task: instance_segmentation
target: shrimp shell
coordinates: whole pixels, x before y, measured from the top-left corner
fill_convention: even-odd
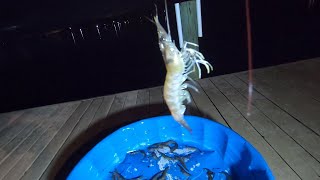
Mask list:
[[[158,35],[160,51],[161,51],[165,64],[167,72],[164,85],[164,89],[163,93],[165,101],[175,121],[176,121],[189,131],[191,132],[192,130],[185,120],[184,115],[186,107],[183,103],[184,101],[191,102],[191,98],[190,94],[187,89],[189,87],[197,91],[199,90],[192,85],[185,81],[188,79],[192,81],[192,80],[188,75],[194,71],[195,67],[197,67],[199,71],[198,77],[201,78],[201,69],[199,63],[205,66],[208,74],[213,69],[210,63],[204,60],[204,56],[199,52],[194,49],[188,48],[188,45],[193,46],[199,46],[193,43],[187,42],[184,43],[184,47],[179,51],[172,40],[170,34],[167,33],[161,25],[158,19],[157,14],[154,18],[154,22],[157,27],[157,31]]]

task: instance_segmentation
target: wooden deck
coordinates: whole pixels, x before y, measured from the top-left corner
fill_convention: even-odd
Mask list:
[[[282,65],[254,70],[254,88],[252,102],[251,114],[247,115],[247,72],[243,72],[205,79],[198,81],[201,87],[200,93],[191,92],[193,101],[188,107],[186,114],[190,114],[213,119],[231,128],[249,141],[262,153],[277,179],[304,179],[309,180],[320,179],[320,62],[319,58]],[[162,93],[162,87],[155,87],[85,100],[47,106],[0,114],[0,179],[10,180],[25,179],[29,180],[42,179],[64,179],[80,158],[98,142],[110,133],[122,126],[141,119],[154,116],[169,114],[168,110],[163,100]]]

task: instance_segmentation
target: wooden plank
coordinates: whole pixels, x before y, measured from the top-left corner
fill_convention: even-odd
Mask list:
[[[122,124],[123,116],[122,111],[124,107],[126,98],[127,98],[127,94],[125,92],[123,93],[116,94],[113,102],[109,111],[106,119],[104,124],[101,126],[100,131],[102,131],[109,128],[113,128],[118,126]]]
[[[189,1],[181,2],[180,5],[181,22],[182,26],[183,36],[184,41],[191,42],[197,44],[198,44],[198,35],[197,16],[196,1],[194,0]],[[198,49],[196,46],[195,49]]]
[[[115,94],[114,98],[111,96],[112,103],[111,108],[107,102],[103,102],[97,111],[93,115],[93,111],[88,109],[77,125],[73,130],[50,164],[43,174],[42,174],[40,179],[65,179],[76,163],[98,142],[105,137],[105,133],[99,134],[102,132],[106,131],[107,128],[111,128],[114,126],[113,123],[117,123],[117,119],[108,119],[108,116],[113,116],[121,111],[124,105],[126,97],[126,93]],[[100,118],[103,113],[108,113],[107,118],[96,120],[94,118]],[[88,121],[96,122],[89,127]],[[110,101],[110,97],[103,100],[106,101]],[[111,109],[103,109],[105,108],[109,108]],[[98,113],[98,116],[94,115]]]
[[[285,163],[277,153],[266,141],[256,130],[245,118],[232,104],[225,96],[224,94],[219,91],[209,79],[204,79],[199,81],[200,84],[206,92],[210,99],[216,106],[222,115],[228,122],[231,128],[238,133],[247,140],[263,155],[270,167],[276,179],[300,179],[296,173]]]
[[[32,123],[36,120],[39,120],[40,117],[45,115],[56,107],[52,106],[44,106],[46,107],[35,108],[26,110],[26,112],[16,120],[9,125],[0,132],[0,149],[1,149],[9,142],[17,136],[24,128]]]
[[[301,178],[310,179],[320,179],[320,178],[316,172],[320,172],[320,163],[315,159],[298,144],[272,121],[253,105],[251,109],[250,115],[247,115],[247,99],[244,97],[235,89],[221,77],[213,78],[211,79],[217,87],[233,105],[250,123],[257,131],[277,152],[284,160]]]
[[[72,131],[63,143],[63,144],[56,153],[48,166],[41,175],[40,173],[41,179],[57,179],[55,177],[64,165],[72,155],[74,153],[85,143],[86,129],[87,131],[90,124],[93,127],[96,124],[92,124],[93,119],[98,112],[99,116],[96,117],[100,119],[102,112],[103,108],[107,106],[106,101],[110,101],[108,98],[104,99],[105,98],[98,98],[93,100],[88,101],[79,113],[81,113],[81,116],[78,116],[80,119],[72,130]]]
[[[162,87],[163,86],[159,86],[157,87],[151,88],[149,89],[150,95],[149,116],[149,117],[153,117],[163,115],[166,113],[166,105],[163,98]]]
[[[19,162],[14,165],[11,169],[4,177],[4,179],[10,180],[10,179],[14,180],[19,179],[23,176],[24,172],[29,168],[34,161],[47,145],[51,140],[53,137],[71,115],[77,107],[79,104],[79,102],[73,102],[71,103],[65,104],[65,106],[60,112],[51,119],[52,123],[49,127],[40,137],[31,147],[22,157],[19,161]]]
[[[87,128],[87,130],[93,127],[98,126],[96,125],[102,121],[104,121],[107,116],[108,113],[113,101],[114,101],[114,95],[111,95],[103,97],[103,100],[99,108],[96,113],[94,118],[90,121],[90,123]],[[93,129],[95,129],[94,127]]]
[[[57,159],[52,161],[49,166],[45,172],[41,177],[41,179],[47,179],[51,177],[58,179],[65,179],[74,166],[83,156],[86,152],[83,147],[86,146],[88,151],[97,143],[104,138],[111,132],[123,125],[131,122],[131,115],[135,114],[135,102],[138,102],[138,91],[132,91],[130,92],[116,94],[114,98],[107,117],[101,123],[97,123],[98,127],[93,126],[84,133],[83,134],[83,130],[76,130],[81,133],[74,138],[70,136],[66,142],[56,155]],[[70,145],[67,141],[73,139]],[[99,118],[97,115],[93,118]],[[54,165],[53,169],[49,168]],[[82,122],[80,120],[79,124]],[[104,109],[100,109],[104,111]],[[99,112],[96,113],[99,114]]]
[[[36,160],[33,163],[30,168],[26,171],[21,179],[31,180],[38,179],[39,179],[42,174],[54,157],[55,155],[61,147],[62,145],[70,134],[73,129],[79,121],[85,111],[91,103],[91,99],[86,101],[82,101],[81,103],[75,111],[58,132],[51,141],[46,147],[40,154]]]
[[[94,145],[98,143],[107,136],[119,128],[127,124],[129,120],[127,119],[129,115],[128,116],[128,112],[124,112],[126,111],[125,106],[130,106],[131,102],[128,101],[135,101],[133,97],[136,96],[137,92],[133,91],[128,93],[126,92],[120,93],[115,95],[114,99],[110,108],[108,112],[107,117],[101,124],[98,128],[93,128],[97,131],[94,135],[96,136],[94,136],[90,133],[86,134],[87,137],[94,137],[89,140],[90,148],[88,151],[92,148],[94,147]],[[63,176],[58,178],[63,178],[68,175],[67,174],[63,174]],[[79,159],[81,159],[85,153],[83,153],[82,156],[78,156]]]
[[[318,120],[320,116],[320,103],[313,99],[307,97],[296,91],[289,88],[284,88],[278,86],[272,82],[267,82],[266,80],[260,79],[254,77],[253,82],[256,90],[285,111],[289,113],[293,117],[305,125],[313,131],[318,135],[320,134],[320,121]],[[247,82],[247,78],[246,73],[236,73],[236,76],[243,80],[243,81]]]
[[[230,127],[212,102],[208,97],[204,91],[199,86],[199,92],[189,91],[193,99],[195,104],[198,108],[202,117],[203,117],[214,120],[219,123],[224,125],[225,126]],[[197,81],[200,82],[201,80]]]
[[[137,104],[138,111],[137,109],[140,119],[142,119],[147,118],[149,113],[149,100],[150,102],[149,95],[149,90],[147,89],[142,89],[144,90],[139,90],[138,92],[136,106]]]
[[[186,110],[185,115],[200,116],[201,116],[201,115],[200,111],[195,103],[195,102],[192,95],[191,96],[191,91],[194,91],[190,89],[187,90],[189,91],[191,98],[191,103],[187,104],[186,106]]]
[[[127,96],[126,93],[118,93],[120,94],[116,94],[114,100],[110,109],[108,113],[108,116],[111,116],[121,112],[124,106],[125,102]]]
[[[42,133],[46,131],[53,121],[52,122],[52,117],[56,115],[60,111],[64,108],[64,104],[61,104],[57,106],[53,113],[50,114],[51,111],[47,111],[48,113],[44,116],[43,120],[33,131],[30,135],[26,137],[26,138],[16,149],[11,152],[10,156],[6,156],[0,163],[0,179],[4,179],[3,178],[8,172],[20,159],[29,149],[40,137]]]
[[[98,124],[100,125],[95,128],[92,128],[93,132],[94,130],[96,134],[99,133],[100,133],[101,137],[99,138],[104,138],[107,134],[115,130],[115,128],[125,125],[123,123],[124,115],[123,110],[127,96],[127,93],[123,92],[115,95],[110,108],[108,111],[107,117],[100,123]]]
[[[2,146],[0,149],[0,160],[4,159],[21,144],[28,135],[37,127],[41,124],[43,118],[46,118],[57,109],[58,106],[48,106],[40,108],[26,110],[27,112],[22,116],[18,116],[20,117],[19,121],[8,126],[7,127],[2,133],[0,138]],[[21,123],[25,123],[25,126],[25,127],[20,125]],[[17,127],[12,127],[14,126],[19,126]],[[26,122],[23,121],[25,120]]]
[[[125,109],[133,107],[136,105],[138,92],[137,90],[133,90],[135,91],[131,91],[127,92],[126,97],[125,103],[124,106]]]
[[[304,92],[304,94],[311,96],[319,101],[320,101],[320,81],[319,72],[320,64],[316,63],[313,61],[303,61],[301,62],[289,64],[286,66],[281,66],[277,68],[280,76],[275,80],[282,82],[282,85],[285,85],[284,82],[286,83],[286,86],[291,88],[300,90],[300,91]]]
[[[15,111],[11,112],[3,113],[0,114],[0,131],[1,131],[12,123],[18,118],[25,112],[25,110],[21,110],[19,111]]]
[[[180,5],[180,10],[181,22],[182,26],[183,40],[187,42],[191,42],[197,44],[199,44],[198,39],[198,31],[197,18],[196,1],[194,0],[188,0],[190,1],[181,2]],[[194,72],[188,75],[190,77],[195,80],[198,80],[199,78],[198,73],[199,75],[199,69],[194,67]],[[199,48],[193,46],[189,48],[192,48],[198,50],[199,50]]]
[[[300,61],[295,62],[286,64],[282,64],[278,66],[275,67],[278,69],[280,69],[285,71],[289,71],[294,72],[290,75],[292,76],[296,77],[291,79],[293,80],[299,79],[301,78],[305,78],[305,80],[315,81],[319,81],[320,79],[320,78],[318,75],[318,70],[320,66],[320,63],[316,63],[318,62],[311,59],[310,60],[306,60]]]
[[[255,90],[253,90],[253,96],[252,101],[253,105],[261,111],[271,120],[291,137],[296,141],[307,151],[315,158],[320,162],[320,137],[314,133],[309,129],[292,117],[286,112],[266,98],[261,94]],[[248,85],[241,80],[237,77],[233,75],[227,75],[222,77],[242,94],[245,98],[249,95],[247,93],[248,91]]]
[[[119,113],[117,118],[118,123],[122,123],[120,124],[126,125],[138,120],[139,120],[139,114],[137,114],[138,112],[135,107],[137,102],[138,91],[136,90],[134,91],[130,91],[125,93],[126,98],[124,103],[123,108],[120,113]]]
[[[320,57],[315,57],[317,58],[308,59],[311,61],[315,62],[316,63],[320,63]]]
[[[320,68],[320,64],[318,65],[312,61],[298,61],[298,62],[280,65],[268,68],[259,69],[254,71],[256,78],[263,79],[267,81],[271,81],[275,85],[284,88],[290,89],[291,91],[295,91],[304,96],[311,98],[320,99],[320,83],[317,83],[320,81],[320,77],[318,77],[318,69]]]
[[[90,143],[88,150],[89,150],[97,143],[102,139],[105,138],[108,133],[125,124],[130,123],[134,120],[136,112],[134,108],[138,95],[138,91],[130,91],[132,92],[121,93],[116,95],[113,99],[114,99],[108,113],[108,117],[99,122],[95,118],[99,118],[100,115],[94,117],[93,121],[97,121],[98,127],[93,126],[84,133],[83,132],[85,128],[80,128],[82,129],[77,131],[81,133],[74,137],[70,136],[66,142],[56,155],[57,160],[54,159],[49,166],[49,167],[54,164],[53,170],[48,168],[45,172],[41,177],[41,179],[46,179],[46,177],[54,177],[59,179],[62,178],[63,180],[72,169],[77,161],[81,159],[86,152],[82,150],[79,152],[80,147],[87,146],[87,148]],[[73,140],[69,145],[68,140],[73,139]],[[105,111],[105,109],[101,109],[97,111]],[[79,154],[72,157],[71,158],[72,154]],[[97,114],[101,114],[103,112],[97,112]],[[71,160],[74,163],[70,163]],[[77,130],[72,131],[74,132]],[[67,147],[67,149],[64,148]]]
[[[257,79],[261,79],[267,82],[272,82],[272,84],[278,86],[282,88],[291,89],[289,90],[294,92],[306,97],[307,98],[314,98],[318,100],[320,96],[319,89],[320,91],[320,83],[319,85],[320,78],[318,75],[318,69],[320,68],[320,64],[314,63],[314,61],[304,60],[305,61],[300,61],[292,63],[278,65],[273,67],[265,68],[254,70],[255,78]]]

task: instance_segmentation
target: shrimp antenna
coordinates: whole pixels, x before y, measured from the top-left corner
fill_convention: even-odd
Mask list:
[[[166,20],[167,26],[168,34],[171,38],[171,34],[169,20],[168,13],[167,0],[164,0],[165,6]]]
[[[148,17],[146,16],[144,17],[152,23],[156,25],[156,22]],[[158,5],[154,4],[155,8],[155,16],[158,16],[158,13],[157,6]]]
[[[154,3],[156,15],[158,15],[158,11],[156,3],[155,5]]]

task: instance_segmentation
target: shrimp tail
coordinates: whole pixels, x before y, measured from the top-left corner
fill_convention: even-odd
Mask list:
[[[178,116],[174,115],[173,116],[175,120],[176,121],[185,128],[191,133],[192,133],[192,129],[191,128],[185,120],[183,116],[183,115]]]
[[[191,127],[187,124],[185,120],[183,120],[180,122],[178,123],[180,124],[185,128],[191,133],[192,133],[192,131]]]

